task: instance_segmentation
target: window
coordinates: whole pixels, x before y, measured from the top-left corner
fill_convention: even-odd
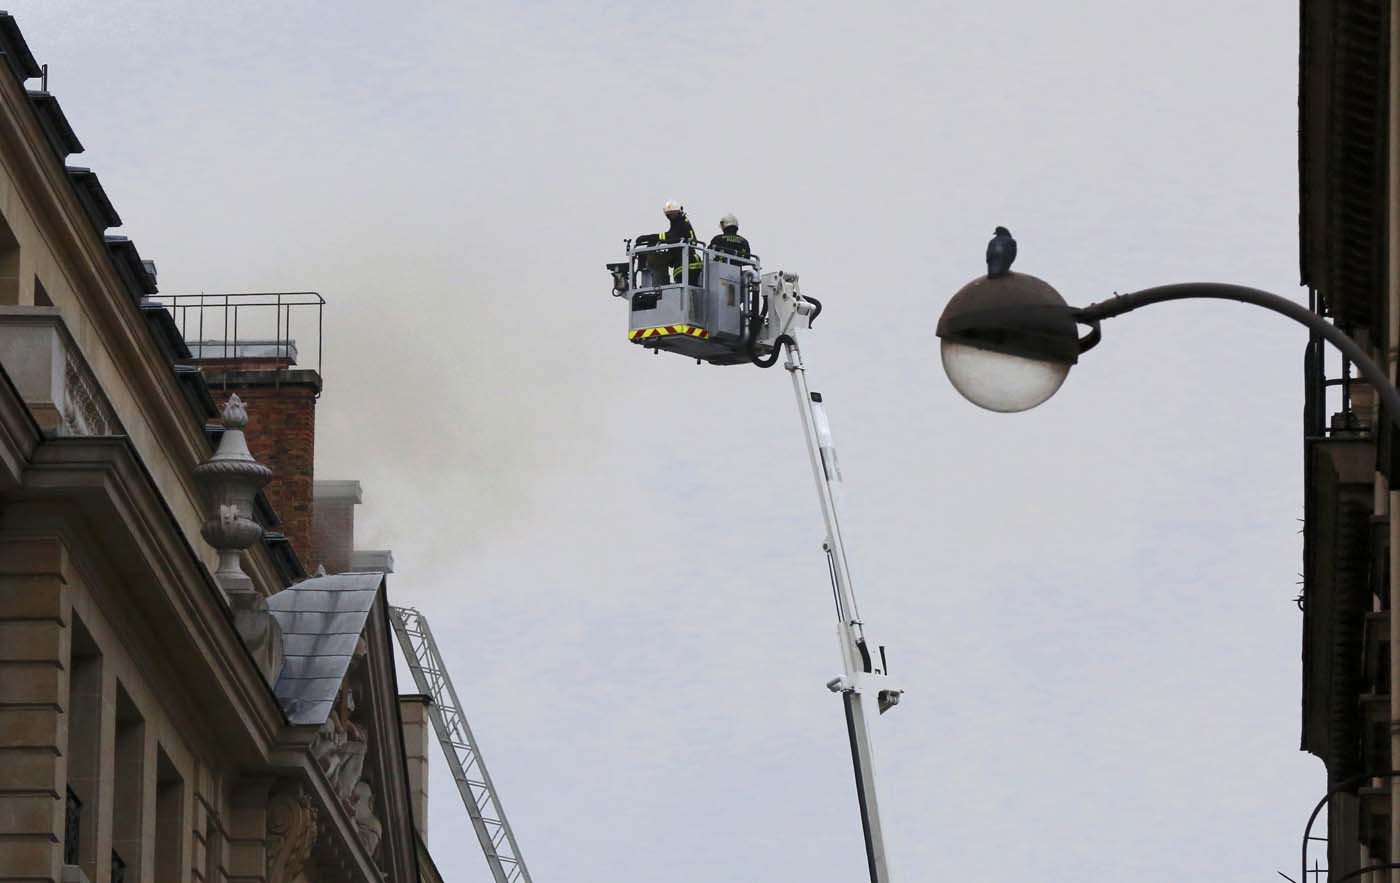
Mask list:
[[[68,779],[65,824],[64,864],[80,866],[89,879],[97,878],[96,813],[99,806],[102,698],[102,658],[92,637],[76,614],[73,618],[68,703]]]
[[[157,781],[155,831],[155,880],[180,880],[185,846],[184,801],[184,782],[163,748],[158,748],[156,770]]]
[[[144,766],[146,729],[144,721],[126,690],[119,683],[117,690],[115,764],[113,783],[112,847],[113,851],[113,882],[117,883],[118,864],[133,882],[141,879],[142,834],[144,810],[143,803],[145,772]]]
[[[82,805],[71,787],[66,789],[63,859],[64,865],[79,865],[79,856],[81,828],[80,823]]]
[[[222,865],[222,856],[224,844],[224,836],[214,811],[205,804],[205,829],[204,838],[205,860],[205,880],[210,882],[222,879],[219,875]]]
[[[19,276],[20,250],[17,240],[8,224],[0,217],[0,305],[17,305],[19,301]]]

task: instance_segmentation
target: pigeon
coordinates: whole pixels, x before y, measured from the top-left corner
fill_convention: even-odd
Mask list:
[[[1017,243],[1004,226],[996,226],[994,233],[994,237],[989,241],[986,252],[987,272],[988,277],[993,278],[1004,276],[1008,274],[1017,254]]]

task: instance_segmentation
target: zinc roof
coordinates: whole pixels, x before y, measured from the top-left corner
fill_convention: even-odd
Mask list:
[[[269,612],[282,628],[285,660],[274,691],[289,721],[294,724],[322,724],[327,720],[384,580],[383,573],[348,573],[310,578],[268,598]]]

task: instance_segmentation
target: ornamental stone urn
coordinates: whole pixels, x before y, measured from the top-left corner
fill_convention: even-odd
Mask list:
[[[238,631],[270,681],[275,679],[281,665],[282,645],[280,630],[268,612],[265,598],[258,592],[242,566],[242,552],[262,539],[263,529],[253,516],[254,498],[272,476],[271,470],[256,461],[249,450],[244,432],[248,417],[244,402],[234,393],[221,410],[224,430],[215,454],[194,469],[194,476],[204,492],[208,509],[200,534],[219,552],[218,566],[213,575],[233,610]]]

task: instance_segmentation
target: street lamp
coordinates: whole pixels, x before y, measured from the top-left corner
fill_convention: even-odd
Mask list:
[[[1019,412],[1040,404],[1056,392],[1081,354],[1100,342],[1100,322],[1158,302],[1189,299],[1231,300],[1263,307],[1291,318],[1332,343],[1356,366],[1362,378],[1375,389],[1388,416],[1400,428],[1400,394],[1384,372],[1357,343],[1324,318],[1292,300],[1254,288],[1220,283],[1189,283],[1160,286],[1122,295],[1082,308],[1071,307],[1052,287],[1037,277],[1010,271],[978,278],[964,286],[948,303],[937,325],[945,371],[956,389],[973,403],[996,412]],[[1087,325],[1089,332],[1080,338],[1078,325]]]
[[[1015,412],[1030,409],[1050,398],[1061,386],[1079,357],[1101,341],[1100,322],[1158,302],[1193,299],[1230,300],[1260,306],[1292,319],[1333,344],[1357,369],[1363,379],[1378,393],[1384,417],[1400,430],[1400,394],[1387,376],[1357,342],[1315,312],[1287,298],[1250,287],[1207,282],[1167,285],[1119,295],[1083,308],[1070,307],[1052,286],[1035,276],[1011,272],[1008,267],[1015,256],[1015,245],[998,266],[989,248],[989,274],[969,282],[950,299],[937,324],[944,369],[955,388],[972,403],[995,412]],[[1300,882],[1306,879],[1308,849],[1313,822],[1332,797],[1370,778],[1396,779],[1398,771],[1364,775],[1333,787],[1313,811],[1304,833]],[[1375,871],[1400,868],[1400,861],[1361,866],[1338,880],[1350,880]],[[1080,337],[1079,325],[1087,326],[1088,332]]]
[[[1010,272],[1001,275],[980,277],[965,285],[948,303],[938,325],[944,369],[956,389],[976,405],[998,412],[1016,412],[1032,408],[1054,395],[1067,377],[1070,369],[1086,346],[1080,342],[1074,311],[1053,287],[1037,277]]]

